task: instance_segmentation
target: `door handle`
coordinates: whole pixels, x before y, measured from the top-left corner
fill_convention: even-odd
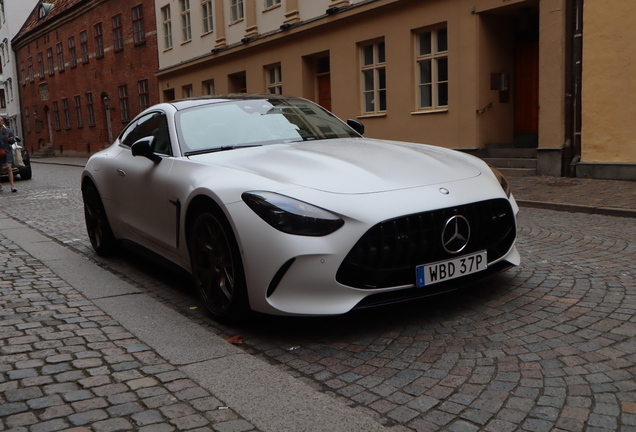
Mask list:
[[[122,169],[117,169],[117,172],[119,176],[125,177],[126,175],[125,171]]]

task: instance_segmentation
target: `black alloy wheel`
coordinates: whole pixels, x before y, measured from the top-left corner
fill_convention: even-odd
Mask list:
[[[192,271],[196,288],[201,299],[206,307],[215,318],[227,321],[237,321],[245,318],[249,310],[244,272],[238,247],[230,226],[224,218],[220,218],[210,211],[202,210],[195,215],[190,237],[190,251]]]
[[[87,230],[89,238],[93,248],[98,255],[103,256],[108,256],[116,249],[116,240],[111,228],[99,193],[93,184],[88,183],[83,187],[82,192],[84,204],[84,211]]]
[[[28,180],[32,178],[32,169],[30,165],[23,167],[19,167],[18,170],[20,177],[23,180]]]

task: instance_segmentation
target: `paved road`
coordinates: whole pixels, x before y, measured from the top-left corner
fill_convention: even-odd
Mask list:
[[[329,318],[297,319],[258,316],[241,327],[225,327],[208,318],[184,278],[130,253],[106,261],[92,254],[84,229],[78,185],[80,168],[36,164],[33,181],[17,182],[19,193],[0,195],[1,210],[101,263],[106,268],[215,333],[225,336],[242,336],[241,348],[283,369],[294,376],[368,414],[397,431],[513,431],[636,431],[636,316],[636,262],[636,232],[633,219],[524,208],[519,219],[519,244],[523,265],[460,295]]]

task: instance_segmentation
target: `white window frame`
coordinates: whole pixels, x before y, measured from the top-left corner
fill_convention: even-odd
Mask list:
[[[282,68],[280,63],[272,65],[266,66],[266,76],[267,92],[271,94],[282,94]]]
[[[190,0],[179,0],[181,21],[182,39],[182,43],[186,43],[192,40],[191,22],[190,7]]]
[[[367,42],[360,45],[361,85],[361,95],[362,111],[363,115],[384,115],[387,110],[386,67],[386,49],[384,39],[371,42]]]
[[[202,20],[202,34],[207,34],[213,32],[214,28],[213,11],[213,4],[212,0],[201,0]]]
[[[446,24],[429,28],[415,32],[415,68],[416,86],[415,91],[417,111],[448,110],[448,104],[448,36]]]
[[[244,20],[244,0],[231,0],[230,5],[231,3],[230,14],[230,23],[232,24]]]
[[[171,49],[173,45],[172,40],[172,31],[171,14],[170,5],[161,8],[162,19],[163,23],[164,43],[164,50],[168,50]]]
[[[202,91],[203,95],[212,95],[216,94],[215,92],[215,88],[214,79],[210,79],[202,82]]]

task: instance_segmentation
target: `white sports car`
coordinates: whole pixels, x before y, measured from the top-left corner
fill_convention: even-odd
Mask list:
[[[515,246],[517,206],[504,176],[479,159],[463,153],[433,146],[362,138],[363,126],[352,119],[345,123],[318,106],[304,99],[269,95],[234,95],[221,98],[195,98],[156,105],[139,114],[124,130],[112,146],[92,156],[81,176],[87,231],[95,251],[102,255],[112,253],[119,240],[131,241],[175,263],[191,273],[205,307],[217,318],[237,319],[250,310],[279,315],[334,315],[362,308],[446,292],[504,270],[521,262]]]

